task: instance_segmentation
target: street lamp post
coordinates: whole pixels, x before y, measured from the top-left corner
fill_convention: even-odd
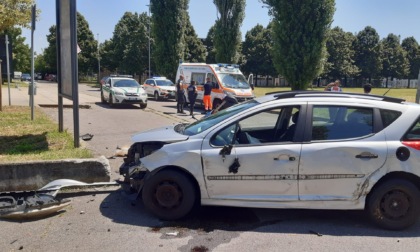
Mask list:
[[[98,65],[98,76],[97,80],[100,85],[100,54],[99,39],[99,33],[97,33],[97,38],[98,44],[97,49]]]

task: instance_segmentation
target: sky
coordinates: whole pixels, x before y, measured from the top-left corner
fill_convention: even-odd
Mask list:
[[[392,33],[400,36],[401,40],[413,36],[420,44],[420,0],[336,0],[336,10],[332,27],[338,26],[347,32],[358,33],[367,26],[373,27],[378,33],[381,39]],[[77,0],[76,5],[77,10],[85,17],[93,34],[101,43],[111,38],[116,24],[126,11],[139,13],[148,12],[149,0]],[[199,38],[205,38],[210,28],[217,18],[217,10],[212,0],[190,0],[189,7],[190,20]],[[34,48],[37,53],[41,53],[44,48],[48,47],[46,36],[49,32],[49,28],[56,23],[55,0],[36,0],[36,6],[41,12],[34,34]],[[243,39],[246,32],[258,24],[265,26],[269,23],[270,19],[267,8],[258,0],[247,0],[244,20],[241,29]],[[30,45],[31,33],[29,29],[23,29],[23,35],[26,39],[26,43]]]

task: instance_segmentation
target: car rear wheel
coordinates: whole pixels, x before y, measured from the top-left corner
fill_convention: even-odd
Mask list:
[[[102,88],[101,90],[101,103],[105,103],[106,102],[103,92]]]
[[[420,208],[420,191],[415,185],[408,181],[400,179],[392,179],[381,184],[368,196],[366,209],[370,217],[374,223],[383,228],[393,230],[400,230],[408,227],[414,224],[418,219]]]
[[[158,101],[159,100],[159,96],[158,92],[155,92],[154,95],[154,100]]]
[[[164,170],[154,175],[147,180],[145,182],[142,193],[143,202],[150,211],[161,219],[166,220],[174,220],[179,219],[187,215],[192,209],[195,203],[196,191],[191,181],[183,174],[179,172],[170,170]]]
[[[110,94],[109,97],[109,106],[111,107],[115,106],[114,105],[112,94]]]

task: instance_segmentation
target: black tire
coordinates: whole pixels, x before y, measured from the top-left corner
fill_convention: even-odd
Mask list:
[[[159,96],[158,92],[155,92],[154,95],[154,100],[157,101],[159,100]]]
[[[147,107],[147,103],[140,103],[140,107],[141,109],[145,109]]]
[[[400,230],[408,227],[414,224],[418,219],[420,208],[420,191],[416,186],[407,180],[399,179],[392,179],[381,184],[377,187],[368,196],[366,209],[369,216],[374,223],[380,227],[391,230]]]
[[[164,170],[154,175],[147,180],[145,182],[142,192],[142,196],[145,206],[154,214],[163,220],[177,220],[187,215],[191,211],[194,206],[196,195],[195,189],[191,181],[186,176],[179,172],[168,170]]]
[[[103,91],[101,88],[101,103],[105,103],[106,101],[104,97]]]
[[[217,99],[216,98],[213,102],[213,110],[217,109],[220,104],[221,104],[221,100]]]
[[[114,106],[112,94],[110,94],[109,96],[109,100],[108,103],[109,101],[109,106],[112,107]]]

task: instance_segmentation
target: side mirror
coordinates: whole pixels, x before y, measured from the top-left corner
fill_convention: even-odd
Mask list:
[[[233,145],[231,144],[227,145],[226,145],[220,150],[219,155],[223,155],[222,156],[224,159],[226,155],[230,155],[231,153],[231,149],[232,151]]]

